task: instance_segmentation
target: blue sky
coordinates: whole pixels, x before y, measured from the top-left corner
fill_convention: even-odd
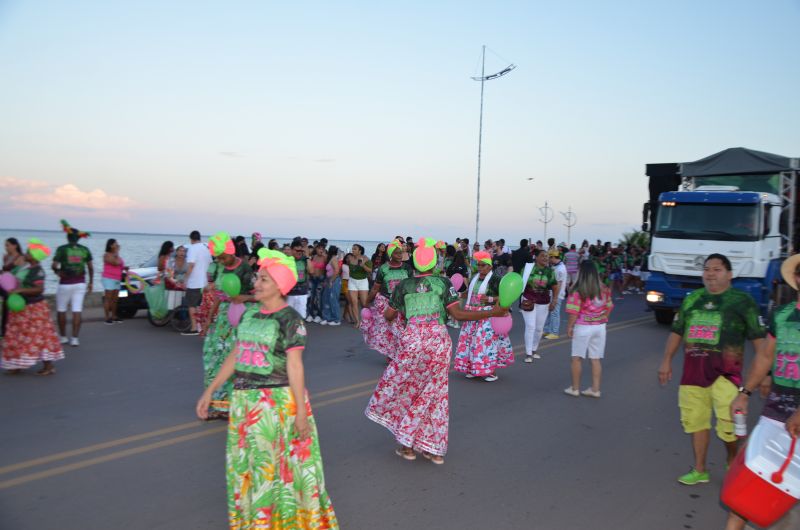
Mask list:
[[[641,205],[647,198],[645,163],[692,161],[728,147],[740,146],[800,157],[800,107],[797,103],[800,0],[674,2],[269,2],[74,2],[0,0],[0,192],[0,227],[57,228],[57,218],[66,217],[85,229],[182,233],[196,227],[207,233],[218,230],[347,239],[384,240],[398,233],[447,239],[474,234],[476,169],[480,85],[469,78],[478,72],[481,44],[487,44],[487,71],[498,71],[512,61],[519,67],[506,77],[486,83],[482,180],[481,237],[543,237],[538,209],[546,200],[559,211],[572,206],[579,218],[572,238],[613,239],[640,222]],[[548,232],[563,240],[567,230],[559,223]]]

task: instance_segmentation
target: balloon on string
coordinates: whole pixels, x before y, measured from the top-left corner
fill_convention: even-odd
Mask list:
[[[510,272],[503,276],[499,285],[499,303],[501,307],[508,308],[521,296],[524,288],[522,278],[517,272]]]
[[[231,297],[235,297],[239,295],[241,291],[241,281],[239,277],[234,274],[227,273],[222,276],[221,286],[224,293]]]
[[[361,311],[361,316],[362,320],[370,320],[373,318],[373,314],[370,308],[364,307]]]
[[[227,317],[229,322],[232,327],[237,327],[241,320],[246,308],[244,303],[231,303],[228,309]]]
[[[455,273],[454,275],[450,277],[450,280],[453,286],[456,291],[459,291],[464,284],[464,277],[459,273]]]
[[[19,283],[17,278],[13,274],[9,272],[5,272],[0,275],[0,288],[8,292],[17,288]]]
[[[508,335],[512,328],[513,322],[511,315],[510,314],[502,317],[491,317],[490,319],[491,325],[493,329],[497,334],[504,335]]]
[[[24,298],[20,294],[16,293],[12,293],[12,294],[8,296],[6,303],[9,310],[13,312],[18,312],[22,311],[25,307],[26,303]]]

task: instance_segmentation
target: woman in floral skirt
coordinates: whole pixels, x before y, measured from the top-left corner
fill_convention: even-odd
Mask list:
[[[19,312],[10,311],[3,345],[2,368],[13,374],[18,373],[42,361],[44,366],[36,373],[43,376],[55,374],[53,362],[64,358],[64,353],[52,321],[49,307],[44,298],[45,273],[39,263],[51,254],[51,250],[38,239],[30,239],[25,257],[27,265],[17,266],[10,271],[20,280],[17,288],[9,291],[9,295],[15,293],[21,295],[25,300],[25,307]]]
[[[467,378],[481,377],[489,383],[499,379],[494,371],[498,368],[504,368],[514,363],[514,354],[508,335],[499,335],[493,329],[489,319],[468,322],[464,325],[460,333],[457,346],[454,367],[455,371],[465,373]],[[500,276],[494,274],[492,270],[492,257],[486,252],[481,251],[474,255],[479,273],[473,277],[467,291],[467,303],[464,309],[480,311],[490,311],[498,299],[499,293]]]
[[[232,377],[235,382],[231,397],[226,459],[229,522],[232,529],[339,529],[331,500],[326,491],[317,430],[304,384],[303,352],[306,340],[306,328],[300,315],[287,305],[285,297],[297,280],[294,259],[280,252],[260,249],[259,270],[255,284],[255,300],[260,303],[248,309],[239,325],[234,349],[227,357],[219,373],[197,402],[196,414],[206,420],[213,393]]]
[[[396,454],[408,460],[416,460],[416,450],[436,464],[443,464],[448,442],[449,405],[448,398],[448,375],[452,344],[445,323],[447,313],[459,320],[477,320],[506,314],[507,310],[497,307],[490,311],[468,311],[460,308],[456,291],[446,277],[430,274],[436,263],[435,239],[422,238],[413,254],[413,263],[420,274],[400,282],[394,290],[384,317],[391,321],[402,313],[407,321],[400,349],[387,367],[365,411],[366,416],[389,430],[401,446],[395,450]]]
[[[232,349],[235,339],[235,330],[231,325],[228,318],[228,312],[231,302],[240,303],[252,301],[250,294],[252,290],[252,270],[246,260],[236,256],[234,243],[227,233],[221,232],[209,239],[209,249],[217,261],[215,284],[216,303],[210,308],[210,314],[215,315],[215,319],[202,327],[208,330],[203,346],[204,383],[206,387],[214,380],[222,364]],[[218,388],[210,405],[209,419],[226,419],[228,412],[228,399],[233,382],[229,381]],[[222,289],[222,279],[225,274],[232,274],[238,277],[241,285],[241,290],[238,296],[231,298]]]
[[[394,241],[387,246],[388,263],[384,263],[378,270],[375,281],[368,296],[367,305],[372,306],[371,317],[362,319],[361,329],[366,345],[391,359],[400,348],[400,341],[405,325],[405,321],[401,316],[391,321],[385,319],[384,314],[389,305],[389,300],[395,287],[404,279],[411,277],[414,273],[402,262],[402,243]]]

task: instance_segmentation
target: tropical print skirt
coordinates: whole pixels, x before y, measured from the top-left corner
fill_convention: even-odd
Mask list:
[[[201,326],[205,323],[206,319],[210,314],[216,300],[216,295],[215,291],[208,289],[204,289],[202,294],[201,303],[196,314],[196,321],[199,322]],[[206,337],[209,330],[203,327],[200,331],[200,336]],[[211,314],[209,320],[213,322],[218,310],[218,307],[213,314]]]
[[[455,371],[482,377],[494,373],[497,368],[505,368],[514,363],[514,356],[512,346],[508,335],[499,335],[492,329],[491,320],[487,318],[481,320],[464,322],[460,332],[456,350],[454,366]],[[490,311],[491,307],[486,307],[467,305],[464,309]]]
[[[311,428],[310,438],[301,441],[294,437],[294,424],[297,406],[289,387],[248,390],[234,390],[231,399],[226,456],[226,471],[230,528],[238,530],[263,529],[289,530],[322,529],[339,529],[331,501],[326,490],[317,431],[307,396],[304,403]]]
[[[227,313],[231,302],[224,301],[219,304],[219,309],[215,318],[209,328],[208,333],[204,341],[203,348],[204,386],[206,388],[211,384],[218,373],[223,363],[235,344],[235,330],[229,323]],[[222,385],[212,396],[212,402],[209,409],[210,413],[228,413],[229,398],[233,384],[233,377]]]
[[[389,306],[389,300],[380,293],[374,299],[371,318],[363,318],[361,322],[361,329],[366,345],[371,349],[375,350],[391,359],[396,355],[400,348],[401,340],[405,327],[405,319],[400,313],[393,321],[387,321],[383,315],[385,311]]]
[[[43,301],[27,304],[21,312],[8,311],[8,320],[3,345],[2,359],[0,366],[4,369],[12,370],[17,369],[26,369],[41,361],[56,361],[64,358],[64,353],[51,318],[50,310],[47,301]]]
[[[401,349],[387,367],[365,411],[368,418],[387,428],[401,445],[443,457],[447,451],[449,415],[448,390],[448,375],[452,343],[445,326],[437,323],[417,323],[411,320],[402,335]]]

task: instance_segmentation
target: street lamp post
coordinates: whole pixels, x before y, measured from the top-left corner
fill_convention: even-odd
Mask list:
[[[543,241],[545,245],[547,241],[547,225],[552,221],[554,213],[553,214],[553,209],[548,206],[548,202],[546,200],[544,206],[539,208],[540,213],[542,214],[542,218],[540,220],[544,225],[544,237]]]
[[[568,230],[567,245],[571,244],[571,228],[577,224],[577,217],[575,213],[571,209],[571,204],[567,212],[560,212],[564,218],[565,222],[564,226],[566,226]]]
[[[475,235],[475,241],[478,242],[479,232],[480,204],[480,185],[481,163],[482,137],[483,104],[484,98],[484,82],[504,76],[517,67],[512,63],[504,69],[494,74],[485,75],[485,58],[486,46],[482,45],[482,64],[480,77],[472,77],[473,80],[481,82],[480,116],[479,123],[478,161],[477,176],[476,222]]]

